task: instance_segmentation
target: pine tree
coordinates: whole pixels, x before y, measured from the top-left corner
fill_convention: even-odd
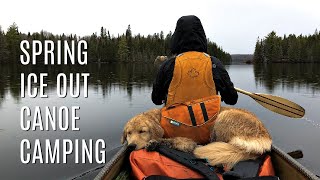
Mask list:
[[[18,29],[18,25],[17,27],[16,23],[13,23],[8,29],[7,33],[6,34],[6,40],[9,53],[9,60],[17,62],[19,57],[20,51],[20,35]]]
[[[129,23],[127,30],[126,29],[126,33],[125,36],[127,44],[128,50],[128,57],[131,57],[132,59],[130,51],[132,50],[132,36],[131,27]]]
[[[301,53],[300,49],[300,45],[298,40],[295,35],[291,35],[289,36],[288,53],[288,57],[289,61],[296,62],[300,61],[300,53]]]
[[[5,34],[3,30],[2,32],[2,29],[0,25],[0,64],[2,63],[6,63],[7,61],[8,55],[7,46],[5,38]]]
[[[118,57],[120,61],[127,61],[129,56],[129,50],[127,42],[126,37],[122,36],[120,39],[118,47]]]
[[[280,61],[282,58],[282,53],[281,40],[280,36],[279,38],[273,30],[272,32],[268,34],[265,40],[264,48],[264,52],[265,56],[267,62],[273,62]]]
[[[264,58],[263,57],[263,49],[262,40],[260,41],[258,36],[258,39],[256,43],[254,54],[254,55],[253,59],[255,63],[259,63],[263,62]]]

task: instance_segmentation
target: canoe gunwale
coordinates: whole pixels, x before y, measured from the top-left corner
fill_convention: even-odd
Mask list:
[[[113,157],[102,169],[99,173],[94,179],[95,180],[100,180],[104,179],[105,175],[109,173],[112,169],[115,164],[124,156],[122,155],[126,155],[128,150],[130,149],[128,147],[126,142]]]
[[[318,180],[320,179],[309,170],[302,165],[300,163],[285,152],[281,150],[281,149],[274,145],[272,145],[272,151],[273,151],[284,160],[296,169],[302,174],[306,177],[311,180]]]

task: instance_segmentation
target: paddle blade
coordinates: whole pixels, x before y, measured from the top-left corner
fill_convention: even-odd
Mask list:
[[[252,92],[249,96],[253,98],[255,100],[261,105],[266,108],[276,113],[284,115],[289,117],[296,118],[301,118],[303,117],[305,113],[305,109],[299,105],[293,102],[278,96],[271,95],[267,94],[253,93]]]

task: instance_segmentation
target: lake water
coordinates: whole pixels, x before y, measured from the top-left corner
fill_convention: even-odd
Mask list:
[[[71,179],[78,176],[82,173],[100,166],[98,163],[74,164],[74,154],[68,156],[68,164],[38,164],[22,164],[20,160],[20,142],[24,139],[29,139],[32,145],[35,139],[43,141],[47,139],[69,139],[73,141],[77,139],[103,139],[107,145],[104,150],[108,151],[120,146],[121,131],[126,121],[136,114],[158,106],[153,105],[150,98],[155,70],[152,65],[140,64],[106,64],[102,65],[92,65],[85,67],[38,67],[0,66],[0,179]],[[236,87],[249,91],[277,95],[294,101],[306,109],[306,116],[300,119],[293,119],[276,114],[262,107],[249,97],[239,94],[239,100],[235,107],[248,109],[258,115],[272,134],[274,144],[287,152],[299,149],[303,151],[304,157],[298,161],[313,172],[319,175],[320,159],[319,153],[320,147],[320,121],[319,117],[320,101],[320,64],[272,64],[259,66],[247,65],[230,65],[226,67]],[[20,125],[20,108],[28,105],[32,110],[36,106],[46,107],[77,106],[81,107],[77,114],[82,118],[76,122],[81,131],[22,131]],[[83,72],[90,72],[88,98],[81,96],[77,98],[56,98],[56,75],[60,72],[70,73]],[[34,72],[48,72],[49,76],[47,80],[48,86],[46,93],[50,98],[20,98],[20,76],[21,72],[27,73]]]

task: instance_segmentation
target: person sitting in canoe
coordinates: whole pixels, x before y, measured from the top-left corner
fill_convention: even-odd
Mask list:
[[[199,144],[209,143],[210,128],[214,123],[216,116],[220,111],[220,104],[221,100],[230,105],[236,104],[238,99],[238,95],[228,74],[220,60],[207,54],[207,39],[203,27],[199,18],[193,15],[181,17],[177,22],[175,31],[171,39],[171,53],[175,55],[162,63],[159,70],[153,86],[152,97],[153,104],[160,105],[165,103],[165,107],[161,109],[161,114],[162,118],[160,122],[164,130],[164,138],[183,136],[192,139]]]
[[[238,95],[231,81],[228,73],[223,66],[220,60],[215,57],[207,55],[207,39],[203,27],[199,18],[193,15],[181,17],[177,22],[175,31],[171,39],[171,53],[177,56],[170,58],[162,64],[153,85],[152,98],[153,103],[157,105],[165,104],[168,105],[180,102],[184,102],[196,99],[213,95],[219,93],[222,99],[226,104],[233,105],[237,103]]]

